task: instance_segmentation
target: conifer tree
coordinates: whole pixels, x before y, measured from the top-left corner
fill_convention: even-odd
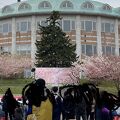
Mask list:
[[[66,36],[66,33],[62,31],[62,30],[58,21],[60,21],[60,16],[59,12],[55,11],[53,11],[49,18],[46,19],[46,21],[48,24],[47,26],[43,26],[39,25],[40,30],[39,34],[41,35],[41,39],[40,40],[36,40],[36,49],[37,47],[36,55],[36,64],[35,62],[36,67],[69,67],[73,64],[72,63],[76,61],[75,46],[70,43],[70,40],[68,36]]]

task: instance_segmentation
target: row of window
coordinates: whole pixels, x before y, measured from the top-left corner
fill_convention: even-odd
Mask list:
[[[75,30],[75,25],[76,27],[75,22],[74,20],[61,20],[63,21],[59,21],[60,26],[63,30],[64,31],[68,32],[72,30]],[[97,31],[96,30],[96,21],[81,21],[81,29],[87,32]],[[111,23],[102,22],[101,25],[101,32],[110,32],[110,33],[114,32],[114,25],[115,24]],[[38,22],[38,26],[40,24],[42,26],[46,26],[49,24],[44,21],[46,20]]]
[[[115,55],[115,47],[107,46],[102,46],[102,51],[103,55]]]
[[[31,53],[31,45],[29,44],[25,44],[27,45],[16,45],[16,50],[18,55],[30,55]]]
[[[86,31],[87,32],[96,31],[96,22],[92,21],[81,21],[81,29]],[[108,22],[102,22],[101,25],[101,32],[106,32],[110,33],[114,32],[114,27],[115,27],[113,23],[108,23],[110,22],[106,23]]]
[[[97,55],[97,45],[92,45],[82,44],[82,54],[84,54],[88,56]],[[16,45],[16,48],[17,54],[22,55],[30,55],[31,53],[31,45],[29,44],[25,44],[27,45]],[[115,55],[115,47],[109,46],[102,46],[102,54],[105,55]],[[11,50],[11,46],[3,46],[2,48],[4,52],[9,52],[10,54]],[[120,47],[119,49],[119,54],[120,52]]]
[[[24,2],[23,4],[22,2],[18,8],[18,12],[19,11],[27,10],[27,11],[32,9],[31,5],[27,3]],[[73,9],[74,5],[73,7],[73,3],[67,0],[68,1],[63,1],[60,6],[60,8],[66,8]],[[46,1],[42,1],[38,6],[39,9],[44,8],[52,8],[52,6],[50,2]],[[84,2],[81,6],[82,8],[89,9],[94,9],[94,6],[92,2],[86,1],[88,2]],[[13,12],[14,11],[12,7],[10,6],[6,6],[2,9],[2,13],[6,13]],[[111,11],[112,9],[112,7],[111,6],[107,4],[103,4],[102,9],[104,10]]]
[[[75,22],[75,20],[61,20],[63,21],[58,21],[60,26],[61,27],[63,31],[68,32],[72,31],[70,30],[75,30],[75,25],[76,27]],[[97,31],[96,30],[96,22],[94,21],[81,21],[81,30],[83,30],[87,32]],[[16,27],[16,31],[24,32],[31,31],[31,22],[27,21],[22,21],[24,22],[17,22]],[[103,22],[105,23],[101,23],[101,32],[107,32],[111,33],[114,32],[114,24],[112,23],[107,23]],[[12,31],[12,25],[10,23],[6,23],[1,25],[0,26],[0,33],[8,33]],[[39,28],[39,24],[42,26],[47,26],[48,24],[45,20],[41,20],[43,21],[37,22],[38,29]]]
[[[73,20],[61,20],[63,21],[58,21],[58,25],[62,28],[62,30],[66,32],[70,32],[71,30],[75,30],[75,21]],[[39,24],[42,26],[46,26],[50,23],[47,23],[44,19],[43,21],[37,22],[38,30],[39,28]]]
[[[96,45],[92,45],[82,44],[82,54],[84,54],[88,56],[97,55],[97,49]],[[115,47],[109,46],[102,46],[102,53],[105,55],[115,55]]]
[[[11,46],[2,46],[2,51],[4,52],[11,53],[11,48],[12,50]]]

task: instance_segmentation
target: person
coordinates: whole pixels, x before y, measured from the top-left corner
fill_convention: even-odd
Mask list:
[[[60,95],[58,93],[58,86],[57,88],[56,86],[52,88],[52,90],[54,97],[55,103],[54,101],[53,110],[53,119],[51,120],[60,120],[60,118],[62,111],[62,99]]]
[[[63,120],[65,120],[74,119],[75,117],[75,105],[74,98],[72,94],[72,89],[70,88],[68,88],[67,91],[65,91],[63,99]]]
[[[53,101],[53,97],[49,89],[46,88],[45,84],[45,80],[43,79],[38,79],[29,84],[24,87],[22,91],[23,100],[23,104],[26,104],[26,101],[28,101],[28,107],[29,105],[32,109],[30,110],[32,110],[30,114],[27,116],[27,120],[35,119],[40,120],[52,120],[52,115]]]
[[[24,120],[23,111],[21,106],[18,106],[15,110],[14,116],[14,120]]]
[[[110,112],[108,104],[109,103],[107,93],[106,91],[99,92],[99,88],[97,94],[96,108],[96,120],[111,120],[110,117]]]
[[[97,89],[95,85],[91,83],[84,83],[79,87],[82,88],[82,93],[84,97],[86,104],[87,119],[94,120],[95,118],[95,113],[96,103],[96,99]]]
[[[82,87],[79,86],[75,91],[75,110],[76,120],[80,120],[81,116],[83,120],[87,120],[87,116],[86,107],[87,109],[86,103],[83,92]]]
[[[5,93],[5,94],[2,99],[3,105],[2,107],[4,112],[5,112],[5,120],[8,120],[8,114],[10,119],[11,120],[13,120],[14,116],[14,112],[16,107],[20,105],[19,104],[14,97],[10,89],[11,88],[8,88]]]

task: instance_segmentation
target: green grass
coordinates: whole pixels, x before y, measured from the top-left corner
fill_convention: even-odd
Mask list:
[[[11,88],[12,93],[15,94],[21,94],[22,90],[24,86],[34,80],[30,79],[15,79],[13,80],[0,80],[0,94],[3,95],[7,89],[7,88]],[[101,81],[100,85],[98,86],[100,89],[101,90],[105,90],[112,93],[117,94],[117,89],[115,87],[113,82],[111,81]],[[81,84],[83,83],[90,82],[87,80],[81,80],[80,82]],[[49,86],[50,88],[50,85]]]
[[[115,86],[113,81],[100,81],[100,84],[97,86],[101,91],[104,90],[114,94],[117,94],[117,90]],[[80,84],[81,83],[82,84],[83,83],[90,82],[87,80],[81,80]]]
[[[16,79],[12,80],[0,80],[0,94],[4,94],[7,89],[7,88],[11,88],[12,93],[15,94],[21,94],[22,90],[24,86],[32,81],[32,79]]]

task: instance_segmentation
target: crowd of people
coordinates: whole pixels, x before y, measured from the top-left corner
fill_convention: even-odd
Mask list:
[[[28,84],[23,88],[22,92],[22,96],[23,104],[20,104],[14,97],[9,87],[2,99],[3,104],[2,109],[5,113],[5,120],[72,120],[80,120],[82,117],[82,120],[113,120],[120,116],[117,112],[118,107],[119,109],[120,103],[120,92],[118,92],[118,95],[111,94],[106,91],[99,91],[99,89],[94,85],[89,83],[85,83],[81,85],[74,85],[60,86],[62,87],[55,86],[51,88],[48,89],[46,86],[45,80],[41,79],[38,79]]]

